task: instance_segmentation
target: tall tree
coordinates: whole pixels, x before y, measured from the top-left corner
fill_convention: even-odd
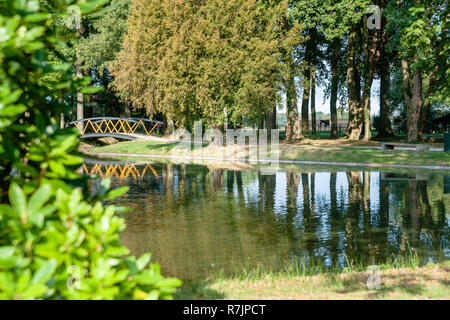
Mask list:
[[[160,112],[173,119],[177,125],[186,125],[201,117],[211,124],[221,125],[226,122],[225,115],[231,122],[238,123],[243,116],[256,121],[270,112],[280,99],[279,95],[284,75],[283,57],[280,50],[292,37],[293,43],[298,43],[298,31],[294,25],[287,30],[283,30],[283,19],[286,15],[287,1],[265,7],[258,0],[235,0],[224,2],[217,0],[203,2],[166,0],[162,1],[150,0],[138,0],[133,2],[127,32],[121,52],[111,68],[115,86],[123,98],[131,100],[135,108],[145,108],[149,114]]]
[[[381,32],[382,41],[384,44],[380,50],[380,57],[378,62],[378,66],[380,81],[380,118],[379,127],[378,131],[377,138],[382,138],[393,137],[394,135],[391,124],[391,111],[390,106],[391,102],[390,91],[390,82],[391,84],[390,75],[390,61],[393,55],[389,51],[387,48],[387,44],[389,36],[387,29],[387,21],[386,14],[384,9],[381,24],[382,31]]]
[[[111,0],[103,12],[101,17],[97,19],[89,21],[91,31],[88,37],[84,37],[80,39],[76,46],[78,57],[77,62],[86,74],[90,74],[95,82],[103,85],[105,89],[100,93],[93,96],[90,102],[96,105],[104,115],[108,115],[113,116],[118,115],[128,117],[130,116],[130,104],[125,101],[120,101],[119,97],[111,85],[113,79],[109,71],[109,66],[116,58],[121,49],[123,41],[127,28],[127,20],[130,14],[131,0]]]
[[[348,108],[349,118],[347,130],[347,135],[350,140],[358,140],[362,130],[362,113],[360,107],[360,76],[358,64],[358,30],[355,24],[350,31],[347,44],[347,81],[348,103]]]
[[[312,135],[316,135],[316,129],[317,125],[315,101],[316,99],[316,77],[317,73],[315,65],[312,65],[311,70],[311,121],[312,125],[311,129]]]
[[[449,60],[450,49],[448,45],[448,2],[443,0],[434,0],[430,1],[420,0],[407,0],[389,4],[389,27],[397,31],[395,41],[398,46],[399,58],[401,62],[403,93],[406,106],[407,138],[408,143],[419,140],[419,123],[420,115],[423,115],[423,122],[425,122],[428,109],[432,101],[442,100],[448,104],[450,91]]]
[[[303,131],[300,126],[300,120],[298,114],[298,98],[295,78],[297,74],[297,62],[294,57],[295,50],[301,42],[289,41],[291,38],[289,35],[298,24],[296,22],[296,18],[290,9],[292,2],[290,1],[286,3],[287,7],[285,8],[286,12],[283,19],[281,39],[283,44],[280,47],[281,54],[283,58],[284,66],[284,82],[286,94],[286,141],[294,142],[303,138]]]
[[[330,133],[330,138],[334,139],[338,138],[337,113],[337,102],[338,94],[339,78],[338,69],[340,50],[341,40],[337,37],[332,40],[331,47],[331,80],[330,103],[330,114],[331,118]]]
[[[303,91],[301,111],[302,119],[301,124],[302,122],[302,132],[308,134],[309,132],[309,104],[311,88],[311,66],[312,46],[313,44],[311,38],[311,32],[309,32],[309,39],[306,44],[305,55],[303,63],[303,76],[302,80],[303,86]]]

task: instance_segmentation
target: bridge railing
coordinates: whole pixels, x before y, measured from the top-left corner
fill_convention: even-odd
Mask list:
[[[95,118],[87,118],[71,122],[69,123],[75,126],[79,131],[81,135],[92,133],[99,134],[121,134],[125,135],[136,134],[141,134],[150,135],[158,126],[162,126],[162,122],[158,121],[138,118],[128,118],[106,117],[97,117]]]

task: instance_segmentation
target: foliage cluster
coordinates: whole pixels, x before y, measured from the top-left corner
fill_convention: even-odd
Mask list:
[[[239,122],[242,117],[254,118],[271,110],[280,99],[279,92],[283,69],[281,52],[284,47],[291,53],[292,43],[299,43],[301,35],[298,24],[293,27],[290,32],[285,32],[283,26],[287,5],[287,1],[281,1],[277,4],[265,5],[261,1],[253,0],[209,1],[139,0],[133,2],[132,13],[128,22],[128,29],[122,49],[112,68],[112,73],[115,77],[114,84],[125,99],[130,100],[136,108],[146,108],[150,114],[159,111],[172,118],[180,125],[186,125],[201,117],[220,126],[228,119],[233,122]]]
[[[60,103],[61,91],[91,93],[98,89],[89,86],[90,78],[75,78],[68,63],[51,63],[50,55],[65,48],[66,43],[51,26],[54,19],[68,19],[67,6],[76,4],[83,14],[97,12],[106,1],[52,1],[52,6],[41,6],[38,0],[8,0],[0,2],[0,172],[2,178],[0,186],[1,201],[0,208],[0,299],[168,299],[180,284],[180,280],[162,277],[158,264],[149,264],[150,254],[145,254],[136,260],[120,242],[119,233],[124,227],[124,220],[114,214],[121,209],[110,205],[104,206],[103,202],[122,194],[126,189],[110,189],[109,180],[103,181],[99,193],[91,196],[87,187],[87,178],[75,173],[82,161],[76,150],[78,145],[78,133],[72,129],[60,129],[58,119],[65,106]]]

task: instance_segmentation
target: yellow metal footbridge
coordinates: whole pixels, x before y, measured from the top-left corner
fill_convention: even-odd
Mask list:
[[[96,118],[86,118],[71,122],[70,124],[75,126],[79,131],[81,135],[81,138],[91,138],[112,137],[121,139],[134,140],[140,138],[144,139],[150,136],[156,128],[162,126],[163,123],[159,121],[146,119],[136,118],[99,117],[98,117]]]

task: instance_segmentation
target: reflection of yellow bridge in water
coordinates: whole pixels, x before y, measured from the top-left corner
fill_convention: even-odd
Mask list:
[[[156,178],[158,175],[154,168],[150,164],[146,164],[143,169],[139,169],[133,164],[99,164],[97,163],[89,170],[85,163],[83,165],[83,169],[86,174],[91,175],[97,175],[103,178],[106,177],[115,177],[121,179],[125,179],[131,176],[136,180],[144,177],[147,170],[151,172]]]

